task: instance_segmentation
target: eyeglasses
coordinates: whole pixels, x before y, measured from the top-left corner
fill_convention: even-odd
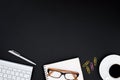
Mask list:
[[[47,72],[48,70],[48,76],[55,78],[59,78],[63,75],[65,76],[63,77],[67,80],[77,80],[77,79],[79,75],[79,73],[74,71],[66,70],[59,69],[53,68],[48,68]]]

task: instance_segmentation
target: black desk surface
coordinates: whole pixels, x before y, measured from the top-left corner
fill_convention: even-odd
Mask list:
[[[59,61],[68,59],[76,57],[80,58],[83,65],[84,61],[93,59],[94,56],[98,57],[99,61],[100,62],[105,56],[109,54],[114,53],[120,54],[120,30],[119,26],[120,26],[119,20],[120,18],[118,10],[119,9],[118,5],[112,2],[111,1],[109,5],[107,2],[91,2],[93,1],[87,2],[82,1],[80,2],[76,2],[68,1],[70,2],[61,1],[57,2],[47,1],[41,1],[37,0],[29,1],[24,1],[22,0],[18,1],[14,0],[16,1],[5,1],[1,2],[0,15],[0,48],[0,59],[3,59],[15,62],[22,63],[29,65],[31,65],[30,64],[12,55],[7,52],[9,49],[13,49],[19,52],[24,56],[32,60],[37,63],[37,66],[34,66],[33,77],[32,75],[32,80],[45,80],[43,69],[43,65],[46,64]],[[102,80],[99,75],[98,70],[98,66],[97,66],[95,71],[88,75],[84,69],[83,68],[83,73],[85,80]]]

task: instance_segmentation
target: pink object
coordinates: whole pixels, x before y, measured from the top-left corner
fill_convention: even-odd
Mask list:
[[[91,71],[94,71],[94,66],[93,62],[90,62],[90,65]]]

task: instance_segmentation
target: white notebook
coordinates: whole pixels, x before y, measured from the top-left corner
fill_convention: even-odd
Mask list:
[[[46,80],[84,80],[82,71],[80,62],[79,58],[75,58],[71,59],[62,61],[49,64],[44,65],[44,69]]]

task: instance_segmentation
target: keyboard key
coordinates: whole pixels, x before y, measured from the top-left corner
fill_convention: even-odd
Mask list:
[[[16,76],[12,76],[12,79],[15,80],[16,80]]]
[[[9,68],[5,66],[2,68],[7,69]]]
[[[18,70],[18,72],[21,72],[21,70]]]
[[[10,74],[10,71],[8,70],[5,72],[8,74]]]
[[[18,76],[16,80],[21,80],[20,76],[19,78]]]
[[[2,64],[1,66],[0,64],[0,68],[3,68]]]
[[[7,77],[7,74],[4,74],[3,77]]]
[[[0,73],[0,77],[4,76],[3,75],[3,73]]]
[[[11,79],[13,77],[10,75],[8,75],[8,78]]]
[[[13,71],[17,71],[17,69],[13,69]]]
[[[3,68],[2,73],[5,73],[7,71],[4,69]]]
[[[24,76],[25,78],[29,78],[29,75],[25,74]]]
[[[11,71],[11,75],[14,75],[14,71]]]
[[[6,78],[4,78],[4,80],[9,80]]]
[[[20,74],[17,72],[15,72],[15,76],[18,76]]]
[[[1,78],[0,76],[0,80],[3,80],[2,76]]]
[[[27,73],[24,71],[22,71],[22,73]]]
[[[30,75],[32,73],[30,72],[25,72]]]
[[[21,72],[20,75],[20,77],[23,77],[24,76]]]
[[[9,67],[8,69],[11,70],[13,69]]]
[[[25,78],[21,78],[21,80],[25,80]]]

